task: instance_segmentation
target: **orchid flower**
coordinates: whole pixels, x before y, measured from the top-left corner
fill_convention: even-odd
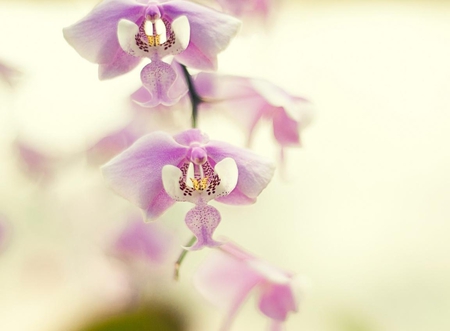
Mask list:
[[[293,275],[274,266],[265,261],[258,258],[231,242],[227,242],[214,252],[201,264],[194,277],[194,283],[198,291],[209,301],[227,311],[226,318],[220,330],[225,331],[230,328],[232,321],[240,307],[252,292],[256,292],[260,312],[270,318],[270,331],[281,331],[289,313],[298,311],[298,300],[299,284]]]
[[[207,246],[220,245],[211,238],[221,219],[217,209],[207,204],[212,199],[225,203],[238,205],[254,203],[258,195],[267,185],[273,175],[274,167],[271,162],[245,149],[239,148],[223,142],[211,140],[198,129],[190,129],[172,137],[165,132],[155,132],[140,138],[129,148],[102,167],[104,178],[114,191],[142,209],[149,220],[156,219],[176,201],[187,201],[195,204],[194,208],[187,213],[185,221],[198,240],[191,249],[197,249]]]
[[[112,78],[130,71],[137,66],[142,58],[149,58],[151,62],[142,69],[141,78],[143,85],[148,91],[154,103],[172,104],[184,91],[178,90],[179,84],[175,84],[177,77],[176,70],[161,59],[173,55],[177,61],[187,66],[202,70],[215,70],[217,66],[217,54],[226,48],[232,38],[238,31],[240,24],[239,20],[214,10],[188,1],[176,0],[172,1],[138,0],[104,0],[93,9],[87,16],[71,26],[64,29],[64,37],[73,48],[83,57],[92,62],[99,64],[99,79]]]
[[[235,76],[224,76],[206,73],[200,73],[195,80],[197,91],[205,100],[222,103],[246,128],[248,132],[248,140],[250,144],[255,127],[263,118],[271,120],[273,128],[274,137],[283,150],[286,146],[301,146],[300,133],[311,122],[311,105],[308,100],[301,97],[293,96],[277,86],[264,80]],[[202,107],[208,107],[208,103],[203,103]]]
[[[169,251],[170,251],[173,245],[173,235],[156,223],[144,224],[140,218],[132,217],[126,226],[120,234],[114,244],[114,250],[118,255],[128,259],[140,259],[149,262],[153,265],[161,265],[167,261]]]

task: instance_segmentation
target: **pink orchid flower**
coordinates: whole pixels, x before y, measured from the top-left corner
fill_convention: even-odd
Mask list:
[[[227,311],[225,320],[220,330],[225,331],[230,328],[232,321],[240,307],[252,292],[256,292],[260,312],[270,318],[270,331],[281,331],[289,313],[298,311],[298,285],[293,275],[274,266],[265,261],[258,258],[231,242],[227,242],[207,257],[194,276],[194,283],[199,292],[209,301]]]
[[[137,217],[132,217],[118,237],[114,245],[114,251],[120,256],[127,260],[132,260],[136,259],[143,260],[154,266],[161,265],[168,261],[168,256],[173,246],[174,236],[167,230],[163,228],[160,224],[152,223],[143,223],[141,218]]]
[[[164,132],[155,132],[142,137],[129,148],[102,167],[104,178],[114,191],[145,211],[148,220],[156,219],[176,201],[187,201],[195,204],[194,208],[187,213],[185,221],[198,240],[190,249],[199,249],[205,246],[215,246],[221,244],[212,239],[212,235],[221,220],[218,210],[207,203],[213,199],[224,203],[237,205],[254,203],[257,197],[273,177],[274,167],[271,162],[245,149],[239,148],[223,142],[211,140],[198,129],[190,129],[172,137]]]
[[[293,96],[277,86],[265,80],[235,76],[219,75],[207,73],[200,73],[196,78],[195,82],[197,90],[201,97],[212,102],[220,102],[244,125],[248,133],[249,144],[255,128],[262,119],[266,119],[272,122],[274,136],[282,150],[286,147],[301,145],[300,133],[310,122],[312,117],[310,102],[302,97]],[[208,107],[208,103],[203,103],[202,107]]]
[[[215,70],[217,66],[217,54],[225,49],[240,27],[240,22],[235,18],[189,1],[121,0],[104,0],[99,4],[84,18],[63,30],[65,39],[83,57],[92,62],[99,64],[99,79],[108,79],[128,72],[137,66],[142,58],[149,58],[151,63],[145,66],[141,72],[141,78],[143,85],[156,103],[174,103],[170,97],[178,97],[184,92],[176,90],[177,72],[167,63],[162,61],[163,57],[174,56],[177,61],[187,66],[202,70]]]

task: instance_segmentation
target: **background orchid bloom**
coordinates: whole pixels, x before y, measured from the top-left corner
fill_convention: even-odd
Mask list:
[[[258,258],[231,242],[227,242],[210,254],[199,268],[194,277],[194,283],[198,291],[209,301],[215,305],[227,311],[225,320],[220,331],[229,330],[234,317],[240,307],[252,292],[256,292],[259,310],[266,316],[270,318],[270,331],[281,331],[289,312],[298,312],[298,298],[296,294],[300,291],[293,275],[278,268]]]
[[[274,136],[281,148],[301,145],[300,133],[310,122],[312,117],[311,106],[309,101],[301,97],[293,96],[277,86],[265,80],[244,77],[224,75],[219,75],[207,73],[200,73],[196,78],[195,82],[197,90],[201,97],[214,104],[218,102],[228,109],[228,111],[242,123],[248,132],[248,139],[250,143],[256,125],[263,119],[269,119],[272,123]],[[204,103],[201,107],[209,107],[208,103]]]
[[[99,79],[105,79],[112,78],[125,73],[135,68],[143,57],[148,57],[151,61],[141,72],[141,79],[144,86],[152,96],[152,100],[159,100],[163,103],[176,103],[172,99],[180,96],[179,92],[171,90],[177,78],[177,73],[170,65],[162,61],[164,57],[174,55],[177,61],[187,66],[202,70],[215,70],[217,66],[217,54],[226,48],[232,38],[237,32],[240,26],[239,20],[206,7],[187,1],[149,1],[145,2],[133,0],[105,0],[99,4],[84,18],[63,30],[65,39],[82,56],[92,62],[99,64]]]
[[[17,81],[21,73],[20,71],[0,61],[0,79],[7,83],[10,87],[13,87]]]
[[[240,18],[259,18],[266,22],[268,19],[274,8],[274,0],[217,0],[217,1],[223,9],[224,11],[229,13]]]
[[[255,202],[257,197],[270,181],[274,172],[274,166],[270,161],[247,150],[223,142],[211,140],[198,129],[190,129],[172,137],[164,132],[154,132],[139,139],[129,148],[102,167],[104,178],[114,191],[144,210],[149,220],[156,219],[176,201],[188,201],[197,205],[186,215],[186,223],[198,238],[196,249],[206,245],[212,246],[218,244],[212,240],[211,235],[220,221],[220,215],[214,207],[206,205],[211,198],[227,204],[250,204]]]
[[[164,228],[162,228],[161,224],[151,223],[143,223],[141,217],[130,217],[126,226],[117,238],[114,244],[114,252],[119,256],[126,260],[143,260],[154,266],[161,265],[169,261],[168,258],[170,252],[174,246],[174,235]]]

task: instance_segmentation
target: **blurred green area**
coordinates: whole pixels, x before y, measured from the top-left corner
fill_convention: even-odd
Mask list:
[[[140,306],[135,309],[129,310],[110,316],[104,316],[100,318],[95,318],[89,321],[79,328],[73,331],[182,331],[187,330],[187,324],[184,317],[178,312],[166,306],[152,304]]]

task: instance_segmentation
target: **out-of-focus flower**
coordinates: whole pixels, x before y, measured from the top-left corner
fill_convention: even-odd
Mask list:
[[[264,80],[235,76],[224,76],[207,73],[200,73],[196,78],[195,82],[197,90],[201,97],[214,103],[221,103],[225,108],[243,124],[248,134],[249,144],[256,126],[263,118],[272,121],[274,137],[281,147],[301,146],[300,132],[310,123],[312,117],[311,106],[309,101],[301,97],[291,95],[277,86]],[[203,103],[202,107],[208,107],[208,103]]]
[[[189,120],[190,112],[190,106],[188,99],[184,98],[179,101],[176,108],[159,105],[150,110],[133,101],[129,101],[129,106],[130,120],[124,125],[105,134],[94,141],[89,143],[86,152],[87,159],[90,165],[98,166],[107,162],[124,150],[133,144],[136,140],[144,135],[157,130],[164,130],[174,132],[179,127],[185,128]],[[145,98],[146,96],[145,89],[136,91],[135,95],[139,95]]]
[[[240,18],[247,19],[247,18],[254,19],[261,19],[266,23],[274,8],[274,0],[217,0],[217,1],[223,9],[224,11],[229,13]]]
[[[125,73],[136,67],[142,58],[149,58],[151,62],[141,72],[141,80],[154,102],[175,103],[174,99],[179,98],[183,92],[176,83],[177,73],[168,63],[161,61],[165,56],[173,55],[177,61],[187,66],[202,70],[215,70],[217,66],[217,54],[227,47],[231,39],[238,31],[240,23],[237,19],[203,6],[187,1],[175,0],[171,1],[105,0],[99,4],[84,18],[75,24],[64,29],[64,36],[80,55],[92,62],[99,64],[99,79],[108,79]]]
[[[48,155],[22,140],[18,139],[14,142],[13,147],[16,149],[19,163],[23,171],[32,178],[36,180],[39,180],[44,182],[52,178],[57,168],[59,160],[57,157]]]
[[[173,236],[159,224],[155,223],[144,223],[141,218],[135,217],[130,219],[127,225],[118,237],[114,245],[114,250],[117,255],[127,260],[135,260],[133,259],[143,260],[153,265],[160,265],[167,262],[168,255],[173,245]]]
[[[16,69],[1,62],[0,63],[0,78],[4,81],[11,87],[13,87],[21,73]]]
[[[0,253],[6,249],[11,239],[12,229],[12,225],[8,217],[0,212]]]
[[[141,136],[133,123],[129,123],[123,127],[108,134],[104,136],[94,143],[87,149],[86,153],[87,159],[90,164],[99,165],[104,163],[108,161],[115,156],[127,148],[136,140]]]
[[[195,285],[199,292],[209,301],[227,312],[221,331],[228,330],[239,308],[252,292],[256,292],[259,310],[266,316],[270,318],[270,331],[282,331],[283,324],[290,312],[297,312],[299,302],[298,293],[300,289],[295,277],[291,274],[276,267],[254,256],[233,243],[227,242],[218,249],[211,253],[199,268],[194,278]]]
[[[198,241],[191,249],[197,249],[203,246],[213,246],[218,244],[211,237],[220,220],[220,213],[213,207],[206,204],[212,199],[229,204],[249,204],[255,202],[258,195],[266,187],[273,175],[274,167],[271,162],[249,151],[223,142],[211,140],[198,129],[190,129],[173,137],[163,132],[154,132],[139,139],[129,148],[102,167],[104,177],[113,190],[145,211],[148,219],[156,219],[176,201],[188,201],[196,205],[186,216],[186,224],[196,236]]]

